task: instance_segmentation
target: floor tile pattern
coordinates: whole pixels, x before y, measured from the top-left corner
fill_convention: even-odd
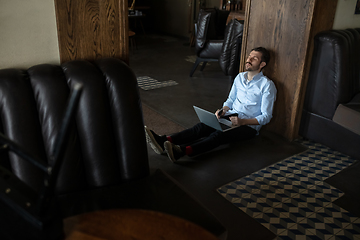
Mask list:
[[[171,86],[179,84],[178,83],[172,80],[164,81],[160,82],[157,80],[147,76],[140,76],[142,77],[137,77],[138,85],[141,89],[146,90],[150,90],[164,87]]]
[[[334,204],[333,201],[342,196],[342,192],[323,181],[354,163],[354,159],[314,142],[302,140],[297,141],[309,148],[304,152],[293,156],[240,179],[225,185],[218,189],[218,192],[237,207],[277,235],[276,240],[295,239],[355,239],[360,240],[360,219],[347,211]]]

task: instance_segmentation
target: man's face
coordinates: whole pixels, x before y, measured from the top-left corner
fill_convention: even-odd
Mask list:
[[[245,70],[248,71],[259,71],[260,73],[260,69],[266,65],[266,63],[261,61],[262,54],[261,52],[253,51],[251,51],[246,61],[245,66]]]

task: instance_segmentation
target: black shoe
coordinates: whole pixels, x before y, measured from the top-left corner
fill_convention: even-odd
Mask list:
[[[172,144],[171,142],[167,141],[164,143],[164,147],[167,154],[169,158],[172,162],[176,162],[179,158],[183,157],[185,154],[180,147],[180,146]]]
[[[144,130],[145,128],[146,139],[152,149],[158,154],[165,154],[164,143],[166,141],[166,137],[164,136],[160,136],[155,133],[152,130],[148,129],[145,125]]]

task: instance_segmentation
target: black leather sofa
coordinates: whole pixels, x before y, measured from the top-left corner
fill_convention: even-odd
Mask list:
[[[102,59],[93,64],[85,61],[75,61],[66,63],[60,66],[46,65],[40,65],[32,67],[27,70],[13,69],[5,69],[0,71],[0,82],[1,130],[6,136],[20,145],[29,152],[49,163],[52,148],[60,126],[70,91],[69,86],[79,82],[85,84],[80,100],[76,115],[76,125],[71,133],[71,142],[66,150],[66,157],[59,175],[56,190],[57,194],[66,194],[77,191],[119,184],[128,181],[145,177],[149,174],[149,169],[146,144],[144,138],[141,103],[138,93],[136,78],[132,71],[124,63],[114,59]],[[35,190],[39,190],[42,185],[42,175],[34,168],[25,164],[18,156],[11,154],[2,157],[1,163],[9,168],[22,180]]]
[[[304,137],[313,140],[357,159],[360,159],[360,28],[355,29],[337,30],[326,31],[316,34],[314,41],[314,51],[307,86],[299,134]]]
[[[219,236],[227,233],[222,225],[198,202],[189,195],[177,183],[161,170],[150,170],[149,166],[142,113],[141,101],[135,75],[131,69],[119,59],[107,58],[92,62],[79,60],[65,63],[60,66],[46,64],[34,66],[26,70],[18,69],[0,69],[0,131],[7,137],[44,164],[51,164],[52,159],[51,152],[59,132],[70,92],[70,87],[77,83],[81,83],[83,88],[70,130],[64,153],[63,162],[59,174],[52,200],[59,211],[54,214],[49,210],[46,217],[56,219],[50,223],[60,224],[57,228],[46,226],[35,229],[29,220],[24,218],[21,211],[28,211],[25,205],[19,213],[8,208],[10,199],[21,205],[22,197],[10,195],[16,190],[9,191],[9,197],[0,194],[0,224],[2,229],[0,239],[50,239],[61,227],[63,218],[90,211],[115,208],[136,208],[153,210],[175,215],[191,221]],[[0,151],[0,188],[10,189],[9,184],[12,179],[19,179],[29,187],[28,192],[40,193],[44,183],[44,174],[12,151]]]

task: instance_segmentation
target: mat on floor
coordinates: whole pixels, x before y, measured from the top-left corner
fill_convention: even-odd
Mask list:
[[[295,155],[261,170],[216,189],[220,194],[241,210],[258,221],[264,226],[277,235],[277,239],[339,239],[360,239],[360,218],[332,203],[344,193],[323,181],[354,163],[354,159],[313,142],[299,140],[310,149],[302,153]]]
[[[177,85],[178,83],[172,80],[165,81],[159,82],[159,81],[148,76],[140,76],[142,77],[137,77],[138,85],[141,89],[146,90],[150,90],[165,87]]]

